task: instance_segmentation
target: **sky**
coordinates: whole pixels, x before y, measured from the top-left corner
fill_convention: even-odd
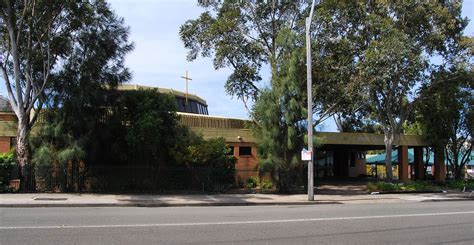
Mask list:
[[[124,17],[126,24],[130,26],[131,30],[130,40],[135,42],[135,50],[127,56],[126,62],[134,74],[131,83],[185,90],[185,81],[181,78],[187,69],[192,80],[189,84],[189,93],[196,94],[207,101],[209,114],[247,119],[249,114],[241,101],[226,94],[224,87],[225,82],[231,71],[227,69],[214,70],[211,58],[200,57],[190,63],[186,59],[186,50],[179,37],[179,28],[187,20],[196,18],[203,12],[202,8],[198,7],[195,0],[110,0],[111,5],[118,15]],[[472,20],[474,11],[474,0],[465,0],[463,8],[463,16],[467,16]],[[322,131],[337,131],[334,122],[329,119],[318,128]],[[474,35],[474,24],[470,23],[465,32],[469,35]],[[264,82],[269,80],[270,76],[268,71],[261,75]]]
[[[125,22],[130,28],[130,40],[134,42],[135,48],[126,58],[126,64],[132,72],[133,76],[129,83],[175,89],[185,91],[185,81],[181,78],[187,69],[192,80],[189,84],[189,93],[198,95],[207,101],[209,114],[214,115],[248,119],[248,113],[241,101],[226,94],[224,87],[225,82],[231,71],[227,69],[214,70],[211,58],[199,58],[191,62],[186,61],[186,50],[179,37],[179,28],[187,20],[197,18],[204,10],[196,5],[197,0],[108,0],[117,15],[125,18]],[[463,15],[470,19],[474,19],[474,0],[464,0]],[[337,131],[333,121],[328,120],[318,129],[322,131]],[[474,36],[474,24],[470,23],[465,31],[465,35]],[[3,81],[0,85],[0,94],[7,95]],[[267,70],[262,76],[263,80],[268,82],[270,76]]]
[[[189,82],[189,93],[197,95],[207,101],[209,114],[214,115],[242,118],[248,118],[248,114],[240,100],[227,95],[224,88],[224,84],[231,71],[227,69],[214,70],[211,58],[199,58],[191,63],[186,60],[187,52],[179,37],[179,28],[186,20],[197,18],[203,10],[196,5],[195,0],[129,0],[110,0],[111,5],[118,15],[124,17],[126,24],[130,26],[131,30],[130,40],[134,42],[135,48],[126,59],[127,66],[131,69],[133,77],[130,83],[168,88],[185,91],[185,81],[181,78],[187,70],[192,81]]]

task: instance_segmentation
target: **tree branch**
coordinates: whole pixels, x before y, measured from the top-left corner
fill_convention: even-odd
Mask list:
[[[17,101],[13,94],[12,88],[11,85],[6,69],[3,64],[0,64],[0,69],[2,72],[3,77],[5,81],[5,85],[11,102],[13,102],[14,103],[10,103],[12,107],[12,108],[17,115],[19,114],[18,110],[19,110]]]
[[[264,38],[263,32],[259,24],[259,22],[256,17],[254,8],[253,7],[252,8],[253,4],[250,4],[250,13],[251,13],[253,18],[259,34],[262,38],[265,43],[267,48],[268,48],[270,54],[271,53],[272,53],[273,48],[271,46],[268,42],[266,38]]]
[[[7,12],[8,16],[5,20],[8,33],[10,38],[11,46],[11,51],[13,62],[13,68],[16,92],[17,110],[16,112],[19,119],[23,119],[25,116],[23,95],[21,89],[21,79],[19,55],[18,51],[18,47],[16,41],[15,29],[12,22],[14,21],[14,11],[12,6],[10,2],[8,2]]]
[[[16,39],[17,44],[20,40],[20,36],[22,31],[23,22],[26,15],[26,13],[28,8],[26,7],[30,5],[29,4],[27,0],[26,0],[24,4],[25,4],[22,14],[18,23],[18,31]],[[34,2],[33,0],[33,6],[34,4],[35,0]]]

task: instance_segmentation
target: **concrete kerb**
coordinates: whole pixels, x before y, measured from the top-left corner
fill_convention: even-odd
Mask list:
[[[423,200],[419,202],[442,202],[459,201],[474,201],[474,198],[466,197],[468,198],[458,198],[442,199],[433,199]]]
[[[326,197],[312,202],[300,199],[302,197],[287,197],[299,199],[294,201],[282,200],[253,201],[252,198],[259,198],[257,197],[247,197],[248,199],[243,201],[223,200],[216,199],[215,201],[208,200],[202,201],[197,196],[193,201],[193,195],[187,196],[175,196],[171,197],[155,196],[123,198],[117,197],[99,201],[79,200],[77,197],[71,196],[65,200],[50,202],[46,202],[42,201],[38,203],[33,203],[37,200],[41,200],[36,197],[32,197],[16,200],[10,196],[9,201],[0,201],[0,207],[12,208],[33,207],[183,207],[228,206],[269,206],[310,205],[333,204],[381,203],[425,202],[463,201],[474,201],[474,197],[462,196],[432,196],[434,197],[413,195],[409,196],[403,195],[395,195],[391,196],[385,195],[376,197],[372,196],[342,197],[339,196],[330,198]],[[156,200],[160,198],[174,198],[174,201]],[[272,197],[268,199],[275,199],[279,197]]]
[[[201,207],[224,206],[279,206],[302,205],[311,205],[334,204],[344,204],[340,202],[322,201],[315,201],[313,202],[286,202],[258,203],[246,202],[248,203],[191,203],[187,204],[165,203],[89,203],[75,204],[53,203],[22,204],[0,204],[0,207],[7,208],[21,208],[44,207]]]
[[[129,207],[193,207],[204,207],[243,206],[299,206],[333,204],[340,204],[342,205],[350,203],[334,202],[316,202],[298,203],[233,203],[220,203],[210,204],[206,203],[192,204],[156,204],[152,203],[148,204],[142,203],[112,204],[0,204],[0,208],[41,208],[64,207]],[[419,202],[439,202],[462,201],[474,201],[474,200],[470,199],[462,198],[457,199],[448,199],[424,200]]]

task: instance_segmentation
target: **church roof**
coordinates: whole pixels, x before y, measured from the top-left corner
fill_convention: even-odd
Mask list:
[[[117,87],[118,90],[137,90],[141,89],[145,90],[150,89],[156,89],[161,93],[171,93],[175,96],[184,98],[185,96],[186,98],[186,93],[178,90],[165,88],[149,86],[133,84],[122,84]],[[188,94],[187,97],[191,100],[199,101],[198,102],[207,106],[207,102],[205,100],[198,96],[194,94]]]

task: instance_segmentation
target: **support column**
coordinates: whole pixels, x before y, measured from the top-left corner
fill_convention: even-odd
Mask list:
[[[425,179],[424,167],[423,158],[423,148],[421,147],[414,147],[414,161],[415,179],[417,180],[421,180]]]
[[[435,147],[434,152],[435,150],[434,159],[434,164],[435,168],[434,169],[434,173],[435,181],[438,182],[444,183],[446,179],[446,173],[445,160],[444,151],[442,147]]]
[[[399,180],[402,181],[407,181],[409,180],[408,173],[408,146],[398,146],[398,172]]]

